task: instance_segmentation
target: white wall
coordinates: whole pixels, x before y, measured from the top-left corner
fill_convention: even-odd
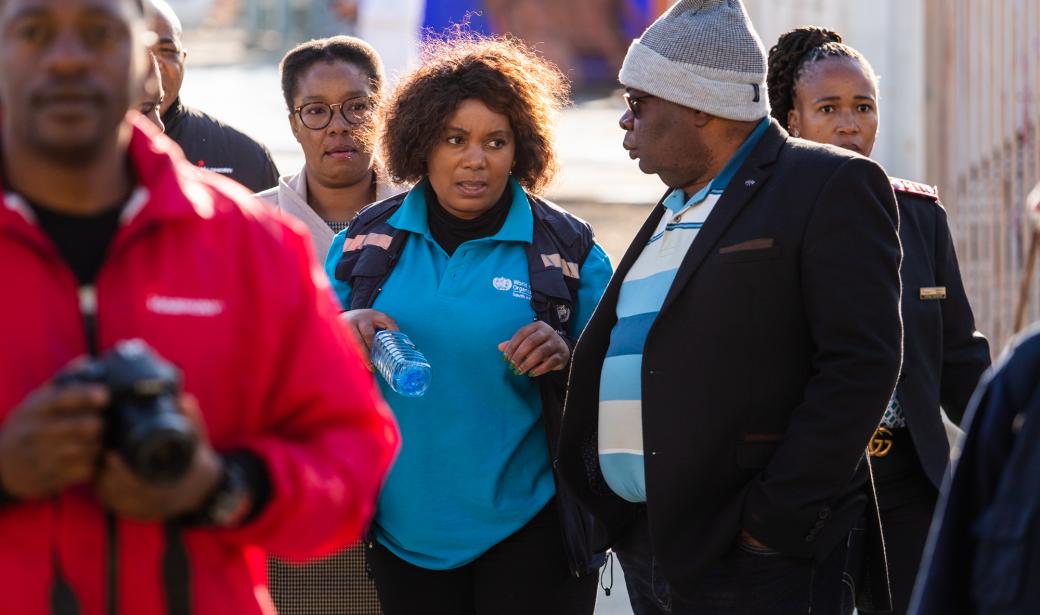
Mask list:
[[[864,54],[881,77],[880,96],[881,128],[873,156],[893,175],[920,181],[929,181],[925,176],[924,118],[925,98],[923,4],[921,0],[875,0],[871,2],[853,2],[845,0],[743,0],[767,50],[774,45],[781,34],[797,26],[806,25],[823,26],[841,33],[847,43]]]
[[[214,0],[166,0],[181,21],[184,29],[189,29],[194,28],[201,24],[213,9]]]

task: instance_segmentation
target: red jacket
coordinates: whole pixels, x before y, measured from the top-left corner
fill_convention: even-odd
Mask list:
[[[275,612],[266,590],[265,551],[293,559],[327,553],[358,538],[373,511],[375,497],[399,444],[399,434],[348,331],[338,323],[336,302],[301,230],[255,200],[240,185],[187,164],[173,142],[138,123],[128,151],[138,184],[148,192],[141,208],[128,207],[97,279],[98,337],[102,352],[121,339],[140,337],[184,372],[184,389],[198,398],[214,449],[248,448],[265,460],[272,484],[271,498],[259,517],[237,530],[194,529],[183,533],[189,560],[192,613],[250,614]],[[0,210],[0,421],[29,394],[86,349],[74,275],[19,198],[7,196]],[[84,615],[100,615],[105,607],[105,515],[87,484],[66,490],[55,499],[0,507],[0,611],[24,615],[47,614],[53,550]],[[137,615],[164,612],[160,560],[163,549],[162,525],[122,520],[118,522],[118,612]]]

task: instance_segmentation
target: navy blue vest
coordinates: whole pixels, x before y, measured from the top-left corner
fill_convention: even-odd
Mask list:
[[[578,274],[594,243],[594,236],[589,225],[547,201],[527,195],[534,219],[533,240],[526,250],[532,295],[531,305],[538,319],[544,321],[573,346],[573,341],[565,331],[572,314],[580,283]],[[370,309],[396,263],[409,233],[390,226],[387,221],[399,208],[408,194],[404,193],[373,204],[360,211],[348,227],[343,254],[335,269],[335,278],[351,285],[351,309]]]

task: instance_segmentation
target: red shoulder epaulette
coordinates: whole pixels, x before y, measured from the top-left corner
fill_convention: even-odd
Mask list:
[[[939,196],[937,187],[932,186],[898,178],[890,178],[891,185],[894,191],[906,193],[927,198],[937,202],[939,201]]]

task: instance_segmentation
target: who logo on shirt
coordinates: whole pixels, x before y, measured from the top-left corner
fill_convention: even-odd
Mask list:
[[[512,296],[519,299],[530,300],[532,296],[529,283],[523,280],[511,279],[500,276],[492,278],[492,286],[497,290],[504,292],[512,291]]]

